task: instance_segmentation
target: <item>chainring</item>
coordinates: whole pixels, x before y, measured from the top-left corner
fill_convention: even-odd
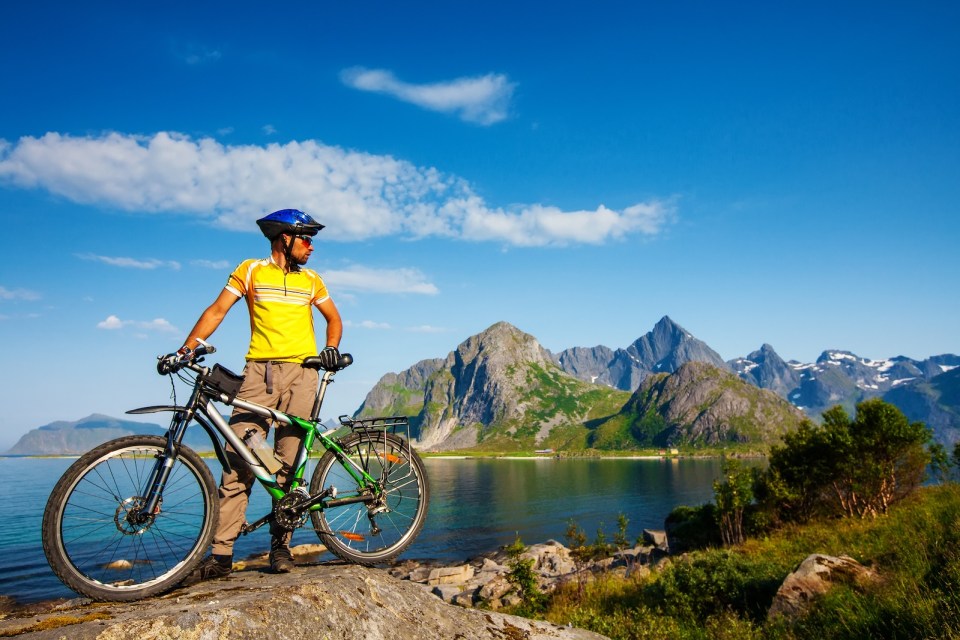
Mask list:
[[[277,502],[273,515],[274,524],[282,530],[291,531],[302,526],[310,513],[307,507],[310,501],[310,496],[302,486],[287,494]]]

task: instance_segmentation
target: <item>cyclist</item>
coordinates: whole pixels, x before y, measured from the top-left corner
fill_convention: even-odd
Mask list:
[[[342,333],[341,317],[320,276],[312,270],[304,268],[314,249],[314,237],[324,226],[299,209],[281,209],[256,221],[270,243],[271,253],[267,259],[249,259],[240,263],[217,298],[202,314],[180,350],[169,358],[184,358],[218,328],[226,314],[239,299],[245,299],[250,317],[251,337],[244,370],[244,380],[238,395],[246,400],[274,408],[288,414],[307,416],[311,412],[318,383],[318,371],[300,365],[306,357],[319,355],[325,367],[333,367],[340,358],[338,348]],[[254,477],[240,461],[231,464],[233,471],[222,475],[219,491],[220,521],[213,539],[211,553],[186,580],[187,584],[228,575],[232,572],[233,546],[242,528]],[[278,481],[285,489],[303,431],[294,426],[280,424],[274,437],[274,450],[283,467],[277,474]],[[269,558],[271,570],[278,573],[290,572],[294,565],[289,546],[292,533],[273,528]],[[265,439],[270,429],[269,420],[235,407],[230,420],[231,427],[241,439],[258,432]],[[326,347],[318,354],[312,314],[314,306],[326,320]],[[227,455],[240,460],[228,446]]]

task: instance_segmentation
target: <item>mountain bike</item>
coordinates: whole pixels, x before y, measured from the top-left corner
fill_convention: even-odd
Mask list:
[[[131,414],[173,412],[165,437],[145,435],[124,436],[101,445],[78,458],[65,472],[47,501],[43,517],[42,538],[45,555],[55,574],[71,589],[94,600],[129,601],[155,595],[175,587],[191,573],[210,545],[219,519],[218,486],[206,462],[182,441],[189,426],[198,424],[210,437],[216,457],[226,471],[238,457],[272,498],[273,510],[255,522],[245,524],[240,534],[247,534],[267,524],[288,532],[304,526],[308,519],[326,549],[344,561],[369,566],[389,562],[410,546],[424,525],[429,502],[429,487],[422,461],[411,446],[408,419],[399,415],[355,420],[342,415],[337,426],[327,429],[317,420],[326,392],[336,373],[353,363],[350,354],[343,354],[335,366],[326,369],[317,357],[307,358],[302,365],[322,371],[311,416],[305,419],[237,398],[242,378],[220,365],[202,366],[203,357],[216,351],[212,345],[200,345],[187,359],[173,364],[161,358],[157,372],[176,376],[193,386],[186,404],[153,406],[127,411]],[[279,423],[298,426],[305,431],[285,489],[277,482],[270,454],[260,452],[232,430],[214,402],[243,409]],[[307,485],[305,478],[308,458],[317,443],[324,450]],[[225,443],[237,454],[227,459]]]

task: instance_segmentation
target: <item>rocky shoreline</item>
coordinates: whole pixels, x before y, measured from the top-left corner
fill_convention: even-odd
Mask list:
[[[80,598],[19,606],[7,599],[5,611],[0,601],[0,637],[14,637],[32,640],[119,640],[135,637],[141,640],[180,640],[184,638],[284,639],[317,635],[328,640],[408,640],[412,638],[457,638],[461,640],[604,640],[604,636],[579,629],[449,603],[442,598],[470,592],[499,583],[506,568],[491,557],[474,561],[484,568],[479,571],[429,562],[407,561],[386,569],[373,569],[333,561],[315,562],[320,545],[294,547],[296,567],[290,574],[271,574],[265,556],[256,556],[234,564],[234,572],[226,578],[174,589],[163,595],[129,603],[99,603]],[[554,548],[561,545],[546,543],[543,548]],[[544,550],[543,556],[558,555]],[[465,595],[457,603],[467,604]]]
[[[481,555],[463,564],[451,565],[427,561],[405,561],[387,570],[395,578],[419,584],[447,603],[469,608],[480,606],[494,611],[518,603],[519,599],[508,579],[510,557],[506,549],[502,549]],[[562,583],[580,579],[587,580],[599,571],[611,571],[626,575],[636,572],[648,572],[669,556],[666,534],[662,531],[643,530],[643,544],[616,552],[609,557],[578,564],[574,559],[569,548],[554,540],[528,546],[519,558],[533,561],[531,567],[541,591],[550,592]]]
[[[234,563],[234,572],[227,578],[175,589],[164,595],[132,603],[96,603],[84,598],[20,605],[10,598],[0,598],[0,636],[38,639],[129,638],[229,637],[234,638],[293,637],[303,633],[303,629],[292,630],[298,624],[309,626],[322,619],[327,638],[367,638],[434,637],[446,637],[456,623],[472,625],[469,636],[457,631],[454,635],[466,639],[503,638],[505,630],[524,629],[518,638],[602,638],[578,629],[559,627],[502,614],[498,610],[521,602],[509,580],[511,554],[504,547],[456,565],[427,560],[405,560],[384,569],[371,569],[324,559],[323,545],[301,545],[293,548],[297,568],[291,574],[271,574],[265,553]],[[668,537],[663,531],[643,530],[642,544],[590,562],[576,562],[569,548],[554,540],[528,546],[518,557],[529,561],[540,591],[548,593],[567,582],[591,580],[596,574],[640,575],[658,570],[679,558],[670,556]],[[811,602],[837,583],[858,584],[878,579],[877,574],[845,556],[835,557],[811,554],[784,580],[767,615],[799,616]],[[246,618],[253,606],[258,613],[255,622]],[[389,603],[404,601],[411,610]],[[437,635],[421,633],[429,626]]]

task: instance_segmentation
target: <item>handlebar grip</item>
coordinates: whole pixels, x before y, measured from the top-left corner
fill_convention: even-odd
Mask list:
[[[157,371],[159,375],[167,375],[175,372],[178,367],[176,362],[172,360],[170,356],[158,356]]]
[[[216,348],[212,345],[205,343],[201,343],[196,349],[192,350],[187,349],[184,353],[178,352],[162,356],[158,356],[157,370],[160,375],[168,375],[174,373],[191,364],[198,362],[205,356],[216,352]]]

